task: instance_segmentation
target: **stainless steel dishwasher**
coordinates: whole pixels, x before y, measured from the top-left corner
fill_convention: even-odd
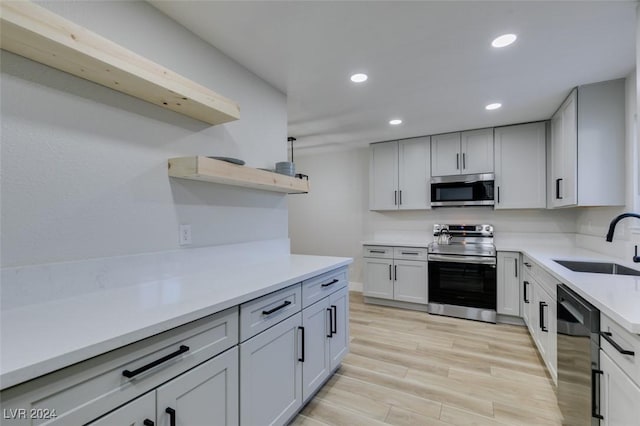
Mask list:
[[[599,425],[602,418],[600,414],[600,390],[599,347],[600,311],[563,284],[559,284],[557,288],[557,317],[558,403],[563,416],[563,425],[574,426]]]

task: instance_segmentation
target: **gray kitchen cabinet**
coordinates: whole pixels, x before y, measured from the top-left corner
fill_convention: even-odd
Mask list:
[[[88,423],[88,426],[110,426],[117,425],[140,426],[149,426],[156,424],[156,395],[153,391],[141,397],[130,402],[97,420]]]
[[[336,370],[349,350],[349,298],[348,287],[337,291],[330,296],[330,309],[332,310],[333,318],[330,323],[333,327],[332,334],[329,339],[331,370]]]
[[[625,162],[625,79],[619,79],[580,86],[573,90],[553,116],[551,122],[551,166],[549,170],[549,208],[579,206],[616,206],[625,204],[625,182],[624,178]]]
[[[302,376],[303,380],[302,393],[303,401],[307,401],[324,382],[331,372],[331,358],[330,349],[327,341],[330,334],[330,323],[332,315],[332,311],[330,305],[329,296],[304,309],[302,313],[302,319],[304,330],[304,361],[302,367]]]
[[[600,350],[600,369],[602,373],[600,380],[600,414],[603,417],[600,423],[603,426],[627,426],[640,424],[640,388],[611,358],[606,351]]]
[[[370,210],[407,210],[430,209],[429,185],[430,172],[429,168],[430,162],[430,137],[422,137],[402,140],[370,144],[370,189],[369,206]]]
[[[530,333],[532,333],[531,312],[533,305],[531,299],[531,279],[526,269],[522,267],[521,294],[521,303],[520,307],[523,320],[528,328]]]
[[[157,426],[183,426],[212,424],[221,425],[238,425],[239,406],[238,369],[238,350],[236,346],[161,386],[156,390]]]
[[[466,174],[494,173],[494,151],[493,128],[483,129],[437,135],[431,136],[431,176],[444,176]]]
[[[547,203],[546,182],[546,122],[541,122],[494,128],[495,150],[495,209],[515,209],[546,208]]]
[[[426,248],[364,246],[365,255],[370,257],[364,257],[364,285],[363,294],[367,297],[426,305],[428,301],[427,292],[428,269]],[[393,260],[387,257],[393,252]]]
[[[302,406],[302,319],[302,313],[298,313],[286,319],[240,344],[240,422],[243,426],[284,425]]]
[[[497,313],[500,314],[514,316],[520,316],[520,252],[497,252]]]

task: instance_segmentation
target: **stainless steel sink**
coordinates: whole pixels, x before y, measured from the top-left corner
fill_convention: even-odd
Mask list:
[[[604,262],[589,262],[579,261],[557,260],[553,260],[557,263],[575,272],[582,272],[595,273],[619,275],[640,276],[640,271],[614,263]]]

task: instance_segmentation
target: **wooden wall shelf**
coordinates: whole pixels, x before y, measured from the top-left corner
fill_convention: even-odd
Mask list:
[[[234,164],[201,156],[196,157],[187,157],[173,158],[168,160],[169,176],[179,178],[211,182],[270,191],[288,193],[309,193],[309,181],[271,172]]]
[[[213,125],[239,119],[239,106],[234,102],[194,82],[108,40],[46,9],[28,1],[1,1],[0,6],[0,48],[88,80]]]

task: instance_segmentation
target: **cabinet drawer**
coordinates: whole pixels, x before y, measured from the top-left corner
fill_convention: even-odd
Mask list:
[[[394,259],[412,260],[416,260],[427,261],[428,252],[426,248],[401,247],[394,247]]]
[[[245,303],[240,306],[240,341],[244,341],[276,324],[301,310],[301,284],[296,284],[286,288],[266,295]]]
[[[364,252],[363,257],[383,258],[393,258],[393,247],[383,246],[364,246]]]
[[[600,343],[602,348],[609,356],[636,384],[640,386],[640,336],[629,332],[605,315],[601,313],[601,331],[607,335],[601,335]],[[625,354],[621,351],[631,351],[635,355]],[[612,345],[609,340],[615,342]],[[613,345],[618,345],[618,349]]]
[[[238,307],[228,309],[71,366],[3,391],[0,396],[3,402],[3,409],[45,410],[55,410],[56,418],[51,420],[11,419],[6,425],[61,425],[84,424],[156,387],[237,344],[238,340]],[[134,373],[166,357],[165,361],[127,378],[123,373],[127,371]],[[180,347],[188,347],[188,350],[180,351]]]
[[[303,308],[308,306],[318,301],[332,293],[345,287],[348,285],[347,272],[347,268],[342,268],[338,270],[331,271],[313,278],[303,281],[302,286],[302,302]]]

